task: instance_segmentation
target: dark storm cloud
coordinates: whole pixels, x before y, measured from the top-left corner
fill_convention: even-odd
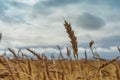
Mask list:
[[[99,29],[105,25],[105,21],[101,18],[97,16],[95,16],[89,13],[85,13],[81,15],[81,17],[80,15],[78,20],[77,23],[78,25],[84,29],[93,30]]]
[[[109,47],[114,46],[118,47],[116,46],[120,46],[120,35],[116,36],[113,36],[104,38],[101,40],[96,42],[96,44],[100,47],[108,48]]]

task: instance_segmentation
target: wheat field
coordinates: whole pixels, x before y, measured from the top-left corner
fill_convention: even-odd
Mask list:
[[[65,28],[71,43],[73,51],[73,54],[71,53],[69,48],[67,46],[66,50],[66,54],[63,55],[61,51],[60,51],[59,56],[59,59],[55,59],[55,56],[53,55],[52,54],[50,60],[45,54],[41,55],[36,52],[35,51],[28,48],[26,50],[30,52],[32,54],[36,56],[36,58],[33,58],[29,57],[21,51],[17,52],[16,53],[14,49],[8,48],[8,49],[14,57],[12,59],[3,54],[4,55],[0,55],[0,80],[120,80],[120,65],[119,56],[117,56],[114,58],[110,60],[107,60],[100,57],[98,53],[93,50],[94,41],[90,41],[89,43],[89,47],[93,56],[93,59],[89,59],[85,50],[84,54],[86,58],[78,60],[78,55],[81,55],[78,53],[77,38],[75,35],[73,30],[72,29],[71,24],[70,24],[66,21],[65,20],[64,26]],[[64,58],[64,55],[67,55],[67,59]],[[72,59],[71,55],[74,55],[74,59]],[[119,52],[120,52],[120,48],[118,47],[117,47]],[[58,46],[57,46],[59,49],[60,50],[60,47]],[[18,54],[18,53],[22,55],[21,56],[19,55]]]

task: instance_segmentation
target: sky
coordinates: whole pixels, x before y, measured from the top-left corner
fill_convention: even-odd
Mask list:
[[[80,56],[86,49],[89,53],[89,42],[92,40],[96,41],[94,46],[97,47],[97,50],[101,56],[106,57],[104,56],[111,57],[117,56],[120,54],[117,50],[117,46],[120,46],[120,0],[0,0],[0,33],[2,33],[2,39],[0,44],[1,52],[1,53],[5,51],[8,48],[21,48],[23,49],[27,47],[27,48],[31,48],[41,53],[48,53],[46,52],[54,53],[58,53],[56,46],[57,45],[59,45],[64,53],[66,52],[65,47],[69,47],[71,50],[71,45],[68,36],[64,27],[64,20],[67,20],[71,25],[77,37],[79,52]]]

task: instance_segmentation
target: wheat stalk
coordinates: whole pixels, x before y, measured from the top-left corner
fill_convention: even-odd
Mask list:
[[[32,71],[31,60],[28,59],[28,65],[29,75],[32,76]],[[30,79],[32,78],[28,77],[29,80],[32,80]]]
[[[77,60],[78,58],[78,49],[77,42],[77,38],[74,33],[74,32],[71,27],[71,23],[70,25],[66,20],[64,24],[67,34],[68,32],[69,37],[71,41],[70,41],[72,45],[72,47],[74,54],[74,56]]]
[[[41,56],[39,54],[32,50],[27,48],[26,50],[27,50],[33,54],[40,60],[42,60]]]
[[[46,56],[44,54],[44,59],[45,71],[47,76],[49,80],[52,80],[50,75],[48,65],[47,61],[48,61]]]
[[[13,54],[15,59],[18,60],[19,60],[19,59],[14,50],[10,48],[7,49]]]
[[[67,56],[70,60],[71,54],[71,53],[69,49],[67,48],[69,47],[66,48],[67,52]]]
[[[0,42],[2,38],[2,33],[0,33]]]
[[[84,53],[85,57],[85,61],[87,62],[88,61],[87,58],[87,53],[85,49]]]
[[[101,65],[98,69],[99,72],[102,68],[103,68],[107,66],[117,60],[120,56],[119,56],[115,58],[114,58],[111,60]]]
[[[115,68],[116,68],[115,73],[116,71],[116,76],[117,80],[119,80],[120,78],[120,74],[119,70],[120,70],[117,64],[114,64]]]
[[[8,59],[6,57],[2,56],[0,56],[0,63],[2,63],[2,65],[6,67],[6,68],[9,72],[11,75],[11,79],[14,80],[16,79],[14,77],[16,73],[15,72],[14,67],[11,66]]]
[[[120,52],[120,47],[117,47],[119,52]]]
[[[59,51],[59,59],[64,59],[64,55],[63,57],[61,49],[59,45],[57,45],[57,47]]]

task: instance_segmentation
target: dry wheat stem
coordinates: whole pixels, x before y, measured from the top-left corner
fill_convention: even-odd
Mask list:
[[[117,57],[101,65],[98,69],[98,71],[103,68],[107,66],[117,60],[120,56]]]
[[[39,54],[32,50],[27,48],[26,50],[27,50],[33,54],[40,60],[42,60],[42,59]]]

